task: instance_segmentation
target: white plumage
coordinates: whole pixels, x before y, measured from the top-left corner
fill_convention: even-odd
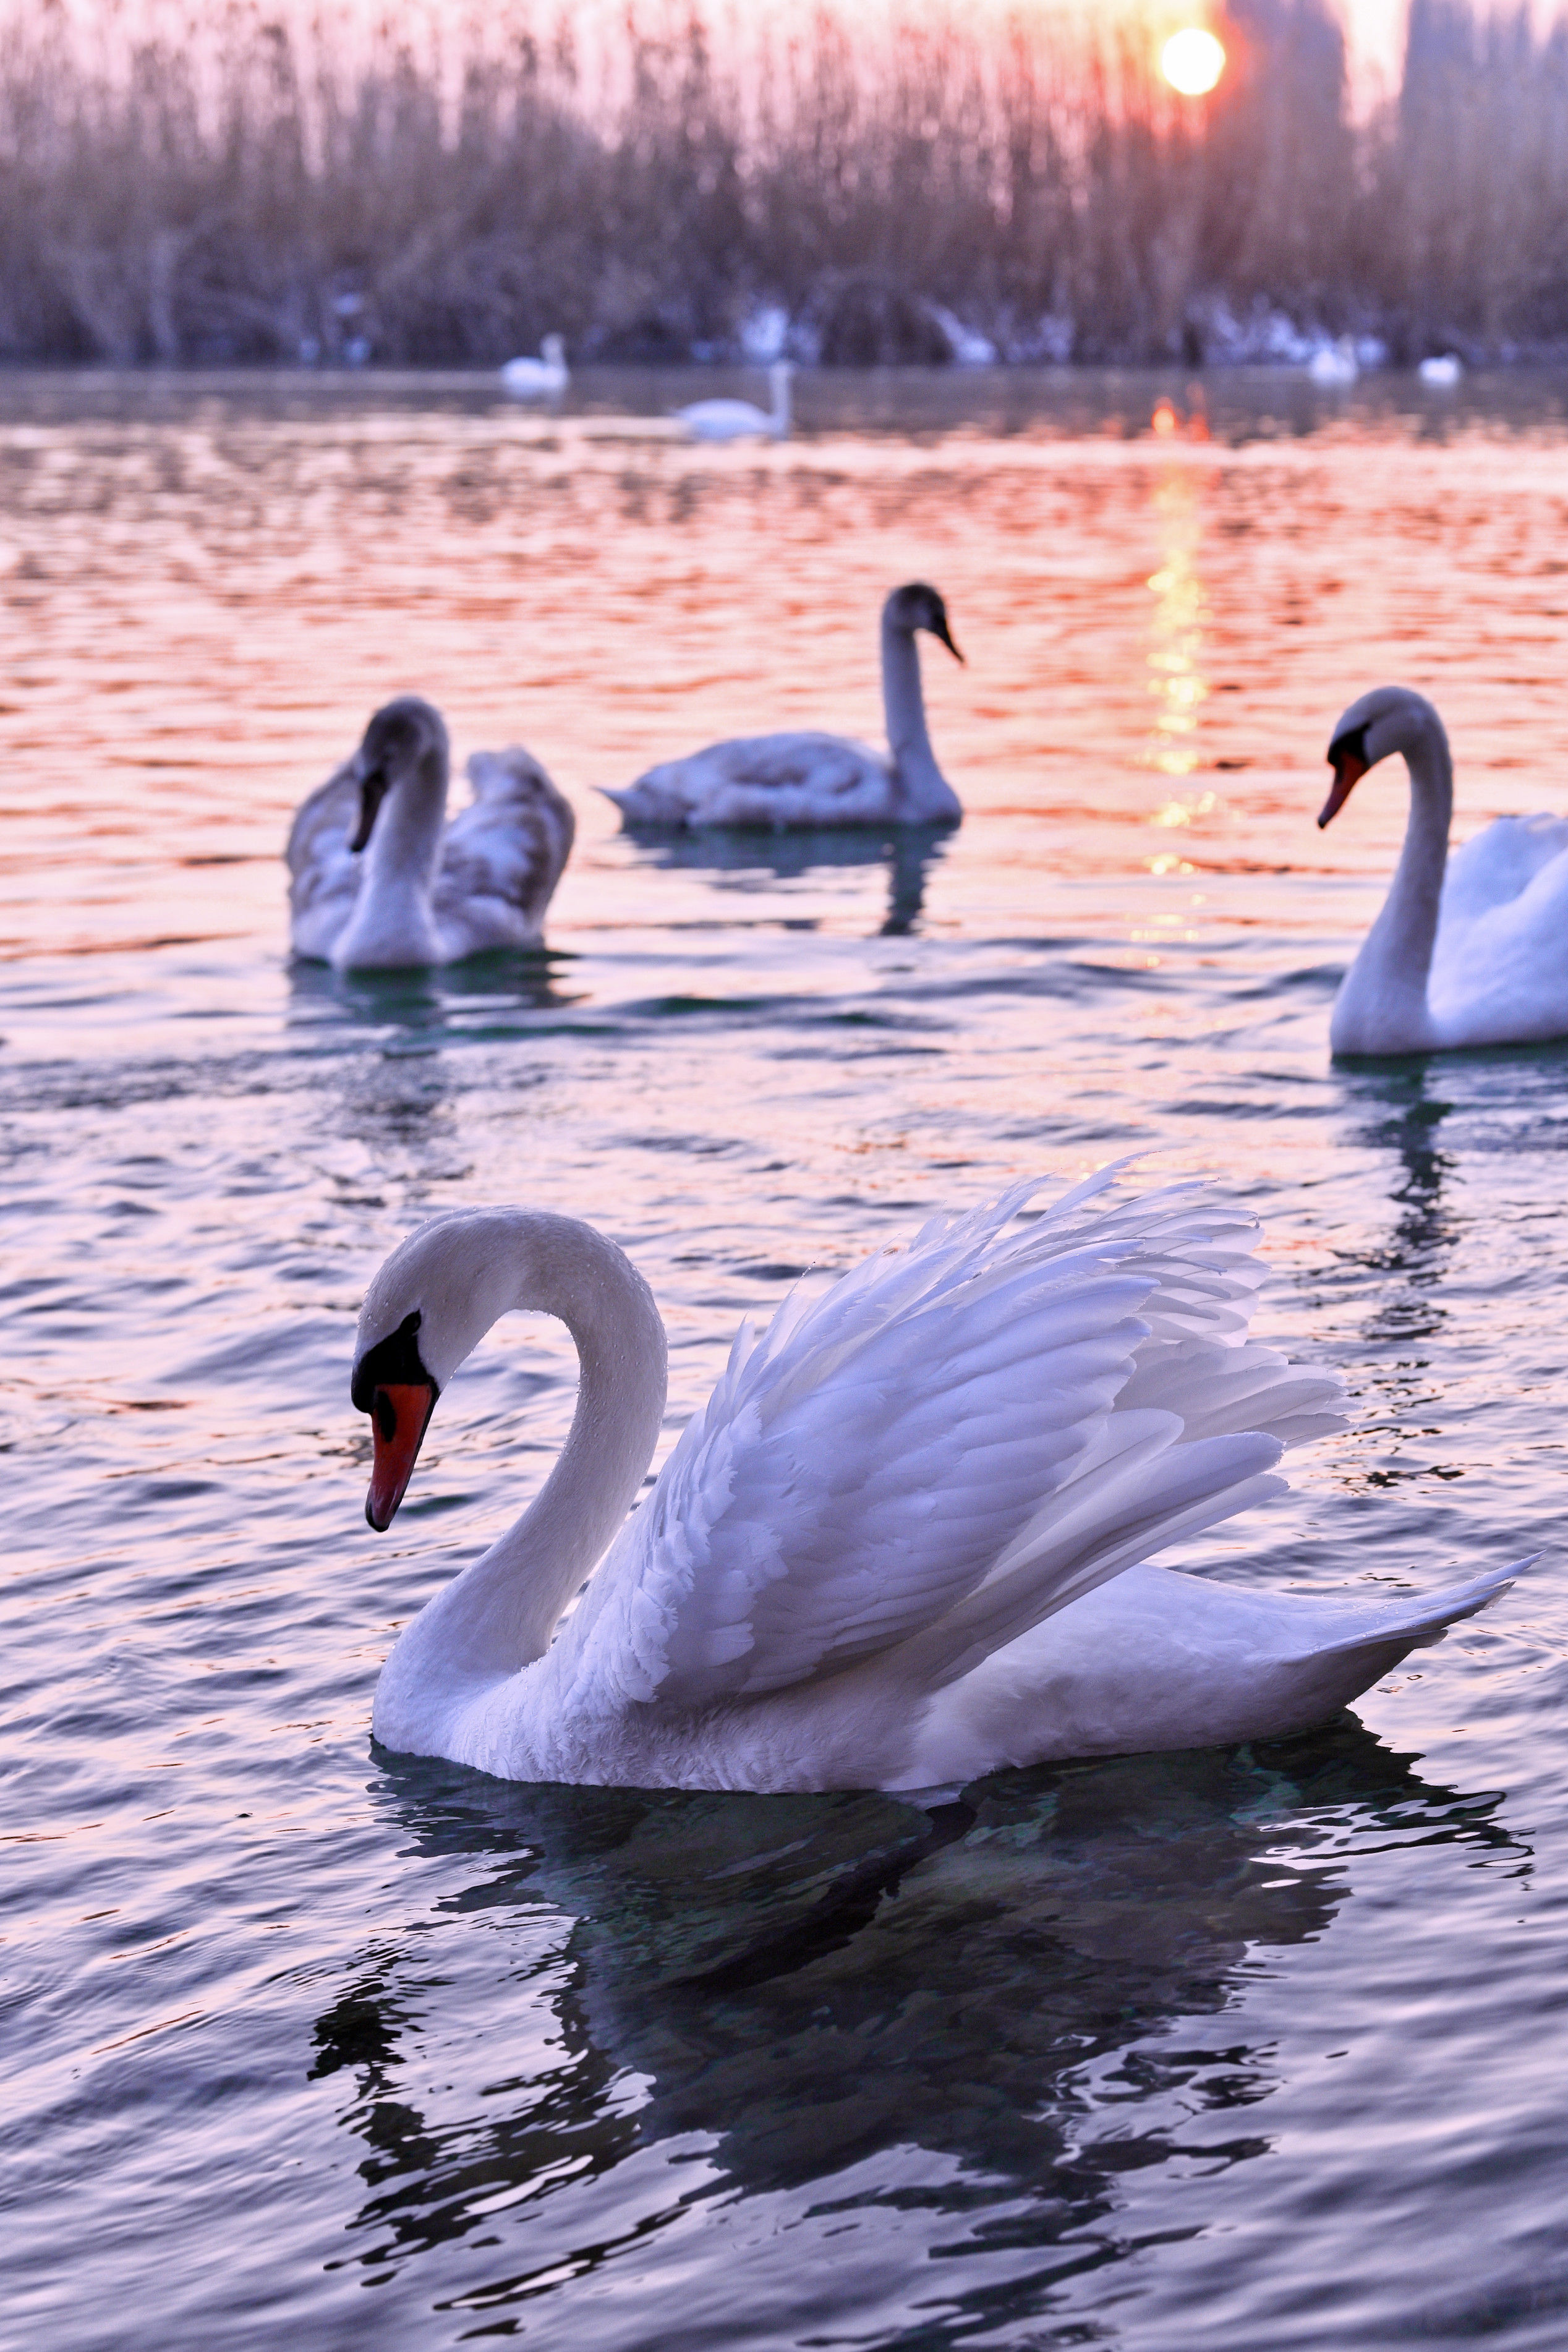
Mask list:
[[[544,336],[539,357],[519,356],[505,363],[500,372],[503,388],[510,397],[521,400],[556,399],[565,393],[570,383],[570,371],[566,362],[563,339],[557,332]]]
[[[628,787],[606,791],[628,824],[669,829],[734,827],[778,831],[957,822],[963,806],[938,766],[929,736],[915,636],[921,630],[933,635],[961,662],[942,599],[930,584],[915,581],[894,590],[885,601],[880,625],[882,681],[889,748],[885,752],[852,739],[810,730],[726,740],[646,771]]]
[[[724,443],[749,438],[787,438],[791,429],[791,381],[794,369],[789,362],[776,361],[769,369],[771,407],[767,410],[737,398],[715,398],[689,404],[674,412],[674,417],[689,439],[709,443]]]
[[[467,766],[473,801],[446,824],[449,761],[447,731],[438,711],[418,698],[405,697],[384,707],[372,719],[359,751],[300,805],[285,852],[290,877],[291,941],[295,954],[345,969],[398,968],[453,962],[490,948],[535,946],[542,939],[544,912],[571,850],[575,825],[570,806],[531,754],[519,747],[471,754]]]
[[[403,1494],[435,1396],[492,1320],[512,1307],[559,1314],[576,1339],[582,1370],[577,1417],[552,1477],[514,1528],[433,1600],[399,1638],[376,1692],[375,1735],[391,1748],[447,1757],[510,1779],[769,1790],[937,1786],[1009,1764],[1079,1753],[1205,1745],[1302,1728],[1346,1702],[1410,1647],[1495,1596],[1499,1577],[1422,1600],[1318,1602],[1226,1589],[1143,1565],[1153,1552],[1274,1494],[1281,1449],[1338,1424],[1338,1384],[1245,1339],[1259,1272],[1251,1222],[1193,1186],[1105,1206],[1103,1175],[1021,1224],[1033,1183],[968,1216],[939,1220],[823,1288],[799,1286],[760,1338],[742,1328],[726,1371],[633,1517],[623,1519],[655,1440],[664,1402],[664,1333],[647,1287],[613,1244],[576,1222],[525,1210],[461,1213],[421,1228],[374,1280],[361,1318],[353,1396],[373,1419],[375,1461],[367,1515],[384,1527]]]
[[[1546,814],[1500,817],[1448,858],[1453,772],[1446,731],[1432,703],[1407,688],[1385,686],[1363,697],[1345,712],[1335,730],[1329,755],[1336,780],[1318,823],[1328,825],[1366,771],[1394,751],[1405,753],[1410,778],[1410,811],[1401,859],[1385,903],[1338,992],[1331,1026],[1331,1044],[1338,1054],[1386,1054],[1536,1041],[1568,1034],[1568,821]]]

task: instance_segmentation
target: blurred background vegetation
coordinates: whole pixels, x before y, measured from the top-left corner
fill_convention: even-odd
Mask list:
[[[1121,30],[1084,42],[1018,21],[917,18],[872,33],[834,6],[738,42],[700,6],[635,5],[595,32],[504,0],[464,26],[282,23],[251,6],[177,20],[73,19],[56,0],[13,2],[0,17],[0,359],[74,362],[492,364],[560,330],[575,359],[614,361],[795,356],[832,365],[959,359],[1124,362],[1297,358],[1324,335],[1377,339],[1395,361],[1451,349],[1476,362],[1568,350],[1568,34],[1454,0],[1414,0],[1401,87],[1365,120],[1352,113],[1341,32],[1324,0],[1235,0],[1221,23],[1231,67],[1211,100],[1183,101],[1159,80],[1151,42]]]

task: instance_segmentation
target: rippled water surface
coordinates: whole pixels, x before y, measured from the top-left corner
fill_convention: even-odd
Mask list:
[[[1330,834],[1313,829],[1331,722],[1366,685],[1399,677],[1435,694],[1457,747],[1459,834],[1501,809],[1568,806],[1568,437],[1561,384],[1475,383],[1448,403],[1390,383],[1332,399],[1268,381],[1210,387],[1210,439],[1150,433],[1152,382],[803,383],[803,434],[782,448],[690,451],[643,423],[685,386],[602,379],[556,419],[500,409],[482,387],[10,381],[0,383],[0,575],[9,658],[0,713],[0,1115],[5,1156],[5,2342],[32,2347],[437,2347],[510,2336],[546,2347],[1102,2346],[1132,2352],[1563,2343],[1568,2331],[1563,1381],[1566,1046],[1336,1068],[1325,1048],[1331,992],[1391,870],[1405,815],[1400,778],[1379,770]],[[1350,1377],[1352,1426],[1299,1458],[1294,1495],[1189,1556],[1261,1586],[1426,1585],[1539,1551],[1515,1591],[1316,1735],[1267,1747],[1005,1775],[932,1815],[884,1797],[764,1799],[518,1788],[371,1749],[370,1694],[395,1627],[520,1507],[566,1431],[575,1366],[555,1326],[500,1334],[454,1384],[393,1535],[363,1525],[364,1428],[345,1393],[356,1304],[379,1257],[430,1208],[516,1198],[590,1215],[633,1253],[670,1323],[669,1441],[714,1377],[738,1318],[945,1205],[1152,1144],[1254,1203],[1269,1230],[1265,1329]],[[289,966],[279,850],[290,811],[394,690],[438,699],[460,749],[524,739],[574,799],[581,830],[542,956],[376,981]],[[789,721],[877,731],[876,609],[889,584],[919,574],[942,587],[968,667],[926,649],[932,735],[971,814],[951,839],[637,844],[591,788],[719,734]]]

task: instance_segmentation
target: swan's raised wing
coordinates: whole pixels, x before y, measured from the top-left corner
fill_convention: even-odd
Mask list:
[[[1490,910],[1516,900],[1543,870],[1568,852],[1568,820],[1540,813],[1530,816],[1501,816],[1466,841],[1449,860],[1444,880],[1439,923],[1439,940],[1444,927],[1468,925]]]
[[[432,902],[438,927],[460,927],[466,935],[466,953],[488,946],[529,946],[541,939],[544,913],[573,846],[575,822],[570,805],[538,761],[525,749],[514,746],[499,752],[479,751],[470,756],[466,768],[475,797],[447,828]]]
[[[1428,1002],[1438,1039],[1454,1044],[1519,1043],[1568,1034],[1568,960],[1563,946],[1568,929],[1568,820],[1539,815],[1499,818],[1463,845],[1447,867],[1428,981]]]
[[[896,1651],[928,1689],[1114,1573],[1279,1488],[1269,1473],[1284,1444],[1337,1424],[1338,1384],[1242,1339],[1259,1275],[1251,1223],[1195,1188],[1181,1187],[1106,1210],[1094,1202],[1108,1178],[1092,1181],[1034,1222],[1008,1232],[1035,1187],[1022,1186],[983,1213],[928,1225],[906,1251],[882,1253],[814,1297],[797,1289],[759,1340],[742,1329],[727,1370],[562,1634],[567,1670],[585,1705],[641,1700],[690,1706],[766,1693]]]
[[[630,787],[607,792],[628,824],[794,829],[880,822],[889,814],[892,782],[889,760],[858,741],[822,732],[800,731],[725,741],[646,772]]]
[[[355,756],[351,756],[301,804],[294,818],[285,852],[289,876],[291,943],[297,954],[324,960],[352,913],[360,886],[363,860],[349,848],[359,824],[361,803]]]

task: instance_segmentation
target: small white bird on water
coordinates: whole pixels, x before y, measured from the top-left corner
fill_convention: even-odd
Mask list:
[[[915,582],[895,589],[885,601],[881,619],[881,669],[889,747],[886,752],[851,739],[810,730],[730,740],[651,768],[626,788],[605,789],[628,825],[672,828],[737,827],[785,831],[875,825],[957,823],[963,805],[938,767],[927,728],[916,633],[931,633],[962,663],[941,594],[926,583]]]
[[[472,803],[445,824],[449,764],[447,730],[437,709],[410,695],[389,703],[373,716],[359,750],[300,806],[287,844],[293,952],[342,970],[395,969],[450,963],[489,949],[538,945],[546,908],[572,847],[575,824],[570,806],[532,755],[520,747],[469,756]]]
[[[1395,1055],[1453,1047],[1519,1044],[1568,1035],[1568,821],[1547,814],[1499,817],[1448,857],[1454,786],[1448,740],[1435,706],[1412,689],[1390,685],[1363,695],[1345,711],[1335,729],[1328,754],[1335,780],[1317,824],[1326,828],[1369,770],[1397,751],[1405,757],[1410,786],[1409,815],[1401,856],[1387,898],[1337,994],[1331,1023],[1331,1049],[1343,1055]]]
[[[572,1331],[581,1364],[576,1415],[556,1467],[514,1526],[426,1604],[396,1641],[375,1693],[374,1735],[390,1748],[447,1759],[509,1780],[760,1790],[927,1790],[1050,1759],[1235,1743],[1310,1728],[1505,1588],[1501,1570],[1437,1593],[1307,1599],[1154,1568],[1150,1556],[1275,1494],[1281,1450],[1338,1425],[1339,1383],[1244,1337],[1261,1276],[1253,1221],[1190,1184],[1105,1206],[1106,1171],[1020,1226],[1035,1181],[966,1216],[939,1218],[823,1288],[798,1285],[760,1337],[743,1324],[720,1381],[629,1519],[661,1426],[666,1399],[666,1333],[649,1288],[616,1245],[578,1220],[522,1209],[456,1212],[420,1227],[373,1279],[359,1321],[351,1395],[373,1426],[367,1519],[384,1530],[403,1499],[438,1395],[494,1322],[511,1311],[556,1316]]]
[[[792,421],[791,394],[792,363],[780,360],[769,368],[772,405],[769,411],[740,399],[715,398],[700,402],[674,411],[675,419],[691,440],[719,444],[752,437],[784,438],[790,434]]]
[[[1346,336],[1336,343],[1318,349],[1309,362],[1309,374],[1313,383],[1325,388],[1346,388],[1358,381],[1360,368],[1353,342]]]
[[[542,340],[540,357],[520,356],[506,362],[500,371],[502,385],[509,395],[521,401],[558,398],[568,389],[571,380],[561,334],[549,333]]]

